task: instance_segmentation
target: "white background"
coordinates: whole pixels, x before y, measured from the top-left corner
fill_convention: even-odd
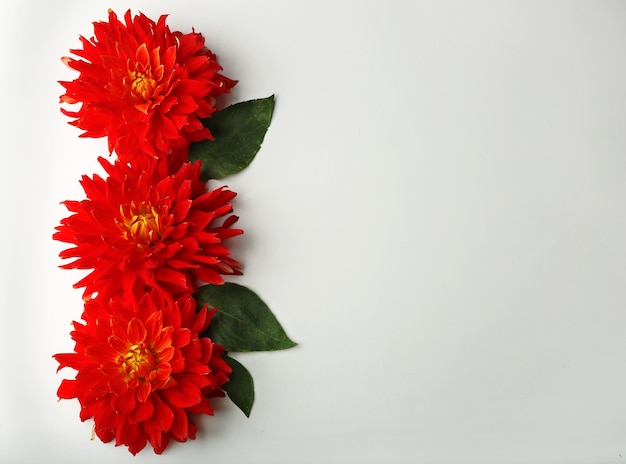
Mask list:
[[[200,463],[620,463],[626,461],[626,217],[624,210],[626,167],[626,2],[614,1],[242,1],[30,1],[11,1],[3,7],[2,48],[2,248],[0,384],[0,463]],[[171,29],[202,32],[229,77],[240,81],[227,103],[276,95],[276,112],[262,149],[247,170],[222,181],[240,193],[234,205],[246,234],[232,241],[234,254],[245,264],[245,275],[232,280],[254,289],[268,303],[298,347],[284,352],[235,355],[254,375],[257,398],[249,420],[228,400],[217,401],[215,417],[202,417],[197,441],[171,445],[159,458],[148,447],[134,459],[125,448],[90,440],[91,424],[79,422],[77,401],[57,401],[55,389],[75,372],[67,369],[57,374],[53,353],[71,351],[70,322],[81,315],[81,291],[70,288],[83,274],[58,269],[61,244],[51,241],[54,226],[68,213],[58,202],[85,197],[77,181],[82,174],[102,173],[95,157],[106,154],[105,139],[82,139],[59,111],[60,81],[76,78],[58,59],[79,46],[78,35],[92,36],[92,21],[105,20],[110,6],[121,16],[128,7],[154,18],[168,12]]]

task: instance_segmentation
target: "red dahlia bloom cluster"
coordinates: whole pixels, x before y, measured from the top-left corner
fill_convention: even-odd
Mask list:
[[[146,159],[144,169],[139,170],[119,161],[112,164],[100,157],[100,162],[108,174],[108,178],[83,176],[81,183],[88,198],[82,201],[64,201],[65,206],[74,214],[62,220],[53,239],[75,245],[61,253],[61,258],[77,258],[63,268],[92,269],[90,273],[77,283],[75,287],[85,287],[85,298],[89,299],[96,295],[106,299],[121,295],[130,298],[138,298],[151,288],[161,292],[168,301],[184,293],[193,293],[198,281],[213,284],[223,284],[222,274],[241,274],[241,265],[229,256],[231,252],[223,245],[226,239],[241,234],[243,230],[230,227],[239,219],[232,212],[231,201],[237,194],[222,187],[208,191],[206,184],[200,181],[200,162],[186,163],[174,174],[168,174],[166,163],[155,159]]]
[[[79,371],[74,380],[62,380],[58,393],[60,398],[77,398],[81,405],[81,420],[94,418],[94,431],[103,442],[115,441],[116,445],[127,445],[131,453],[136,454],[149,442],[158,455],[164,450],[170,439],[182,442],[195,438],[196,426],[190,420],[190,414],[214,414],[208,400],[211,396],[224,396],[220,389],[228,379],[231,369],[222,358],[223,348],[200,334],[206,329],[215,310],[209,311],[205,308],[196,313],[196,301],[188,295],[172,303],[163,300],[158,293],[152,291],[139,300],[115,298],[108,301],[98,298],[85,304],[84,323],[75,322],[72,337],[76,344],[74,353],[54,355],[61,367],[70,367]]]
[[[157,157],[170,156],[184,161],[190,142],[212,139],[212,135],[199,119],[211,116],[215,111],[215,97],[230,92],[236,82],[218,73],[222,69],[213,53],[205,47],[203,35],[196,33],[171,32],[163,14],[156,23],[142,14],[132,17],[128,10],[122,23],[113,11],[109,11],[109,20],[94,23],[94,37],[89,40],[81,36],[82,49],[71,50],[79,59],[65,57],[64,62],[71,68],[79,72],[81,76],[70,82],[61,82],[67,91],[61,97],[61,102],[72,104],[81,103],[79,111],[62,111],[73,119],[72,124],[84,131],[83,137],[108,137],[109,150],[116,153],[122,162],[133,162],[146,155]]]
[[[62,83],[66,90],[60,101],[83,104],[77,112],[62,111],[76,118],[72,123],[91,137],[108,136],[109,150],[118,156],[114,163],[98,158],[107,175],[82,176],[81,183],[87,199],[63,202],[71,214],[61,222],[52,238],[72,245],[59,255],[72,261],[61,267],[90,270],[74,287],[84,287],[83,322],[74,322],[74,352],[54,355],[60,366],[76,369],[76,378],[63,380],[57,392],[60,398],[77,398],[81,405],[81,420],[94,419],[94,431],[101,440],[127,446],[133,455],[150,443],[157,454],[162,452],[171,438],[180,442],[195,437],[196,429],[189,414],[213,414],[208,398],[223,395],[221,388],[232,371],[222,356],[225,349],[204,335],[215,310],[199,309],[193,295],[200,284],[223,284],[223,275],[241,274],[241,265],[231,257],[225,241],[243,232],[233,226],[237,220],[230,201],[237,195],[223,186],[211,190],[200,179],[200,162],[188,162],[189,143],[212,137],[200,120],[214,113],[215,96],[229,92],[235,82],[221,75],[214,55],[206,49],[201,34],[170,32],[163,15],[156,23],[143,15],[132,17],[128,11],[122,24],[111,10],[108,22],[94,23],[95,39],[81,39],[84,48],[72,51],[83,60],[65,58],[66,63],[81,74],[75,81]]]

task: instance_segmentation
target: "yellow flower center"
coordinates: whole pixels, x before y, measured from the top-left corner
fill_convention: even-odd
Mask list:
[[[129,346],[128,351],[125,355],[122,355],[118,361],[121,367],[131,380],[153,380],[156,375],[155,368],[157,363],[154,355],[150,349],[142,342],[138,344]]]
[[[130,74],[130,91],[134,99],[148,104],[151,100],[157,85],[157,81],[148,75],[133,70]]]
[[[139,205],[131,202],[130,206],[126,205],[120,206],[120,212],[123,220],[117,222],[119,224],[125,239],[136,241],[138,246],[146,246],[154,243],[161,238],[161,226],[159,214],[152,206],[143,202]]]

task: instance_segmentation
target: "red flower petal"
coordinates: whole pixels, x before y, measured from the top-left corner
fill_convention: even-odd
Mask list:
[[[143,323],[137,318],[132,318],[128,324],[127,333],[128,340],[132,343],[135,344],[142,342],[146,339],[147,331]]]
[[[129,415],[128,420],[132,423],[136,423],[140,422],[147,421],[152,418],[154,411],[154,406],[152,402],[148,401],[141,401],[137,403],[133,412]]]
[[[117,414],[126,415],[130,414],[134,410],[136,403],[135,394],[134,390],[128,390],[125,394],[118,396],[114,394],[111,398],[111,407]]]
[[[80,390],[78,384],[76,380],[70,380],[64,379],[59,387],[57,391],[57,396],[61,399],[68,399],[77,398],[79,394]]]
[[[148,399],[152,389],[151,383],[147,381],[141,381],[136,388],[136,390],[137,400],[141,403],[145,403]]]
[[[172,410],[174,414],[174,419],[171,427],[169,433],[174,439],[180,442],[184,442],[188,439],[189,423],[187,415],[182,408],[174,407]]]
[[[192,382],[186,379],[177,378],[178,383],[177,388],[173,388],[164,390],[162,392],[163,397],[173,406],[181,408],[186,408],[195,405],[201,401],[201,393],[199,388]]]

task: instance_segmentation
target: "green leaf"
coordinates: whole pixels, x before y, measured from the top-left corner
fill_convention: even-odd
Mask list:
[[[260,148],[271,121],[274,105],[274,95],[269,97],[237,103],[215,113],[210,117],[203,120],[203,124],[211,131],[215,139],[192,143],[189,150],[189,161],[202,160],[201,169],[201,178],[204,182],[210,179],[220,179],[228,175],[239,172],[249,165]]]
[[[244,366],[234,359],[224,354],[224,359],[232,369],[232,372],[227,383],[222,388],[237,407],[249,418],[254,400],[254,385],[252,376]]]
[[[218,309],[208,329],[207,334],[212,340],[224,346],[228,351],[235,352],[260,351],[270,351],[287,349],[296,345],[287,335],[267,305],[260,299],[256,293],[245,287],[234,283],[226,283],[222,285],[205,285],[199,288],[195,295],[199,304],[207,304]]]

